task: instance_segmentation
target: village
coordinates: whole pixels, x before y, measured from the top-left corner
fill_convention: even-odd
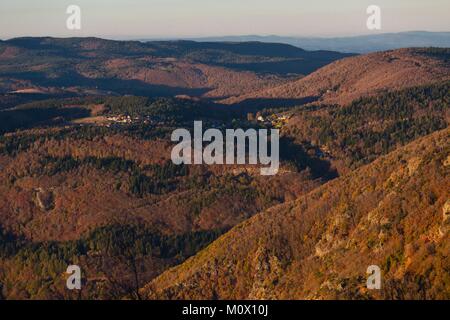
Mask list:
[[[274,114],[276,113],[266,116],[264,116],[257,112],[256,117],[256,121],[266,126],[271,127],[277,129],[281,129],[288,121],[292,116],[291,114]],[[251,120],[253,116],[248,115],[248,120],[250,121]]]
[[[150,116],[136,116],[132,117],[129,115],[116,115],[112,116],[106,117],[106,119],[109,123],[110,124],[132,124],[136,123],[151,124],[152,122]]]
[[[154,120],[152,120],[150,116],[140,116],[120,115],[102,116],[94,116],[73,120],[72,123],[83,126],[84,125],[92,125],[108,127],[108,128],[113,127],[127,125],[138,124],[142,124],[149,125],[154,124]]]

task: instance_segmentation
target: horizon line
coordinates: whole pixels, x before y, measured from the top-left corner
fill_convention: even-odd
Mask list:
[[[300,39],[329,39],[352,38],[376,36],[401,34],[412,33],[432,33],[436,34],[441,33],[450,33],[449,31],[407,30],[409,31],[387,32],[378,32],[349,35],[319,36],[293,35],[271,34],[239,34],[217,35],[206,35],[200,36],[201,35],[184,36],[140,36],[102,35],[75,35],[71,36],[61,35],[21,35],[10,37],[0,37],[1,42],[19,38],[58,38],[62,39],[79,38],[96,38],[108,40],[123,41],[153,41],[176,40],[188,40],[216,38],[260,37],[263,38],[274,37]]]

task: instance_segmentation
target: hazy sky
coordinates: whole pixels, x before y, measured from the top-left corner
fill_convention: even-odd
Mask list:
[[[322,0],[144,0],[0,0],[0,39],[21,36],[97,36],[119,38],[191,37],[200,36],[241,35],[253,34],[264,35],[272,34],[298,36],[331,36],[365,34],[373,32],[366,29],[366,8],[372,4],[380,6],[382,11],[382,32],[392,32],[418,30],[435,31],[450,31],[450,0],[444,0]],[[71,31],[66,28],[66,8],[72,4],[80,6],[82,11],[82,30]]]

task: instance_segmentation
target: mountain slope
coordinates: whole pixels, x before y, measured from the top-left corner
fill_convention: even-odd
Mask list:
[[[448,241],[449,219],[450,130],[446,129],[418,140],[343,177],[332,181],[293,202],[280,205],[259,214],[239,225],[183,264],[164,273],[141,290],[142,294],[151,299],[268,299],[376,298],[411,299],[436,298],[448,299],[450,290],[449,265],[450,242]],[[383,277],[382,290],[369,291],[365,288],[366,268],[371,265],[381,266]]]
[[[289,110],[290,119],[282,131],[287,136],[291,137],[300,144],[308,144],[319,149],[321,153],[331,159],[341,173],[368,163],[418,138],[447,127],[450,120],[450,81],[410,88],[396,91],[391,91],[371,97],[365,97],[355,100],[350,104],[338,108],[334,105],[322,105],[302,106]]]
[[[387,89],[396,90],[435,82],[450,79],[450,49],[400,49],[400,50],[381,52],[353,57],[345,58],[330,64],[301,79],[273,88],[226,100],[225,102],[230,103],[244,102],[248,100],[281,99],[303,99],[308,98],[327,103],[345,105],[362,96],[373,95]]]

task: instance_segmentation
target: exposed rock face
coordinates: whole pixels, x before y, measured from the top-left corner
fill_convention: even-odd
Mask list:
[[[53,209],[54,207],[54,196],[53,192],[49,190],[45,190],[41,188],[36,189],[35,198],[35,202],[37,206],[41,209],[45,211],[49,211]]]
[[[439,230],[440,234],[442,237],[446,235],[449,232],[450,228],[450,199],[448,200],[447,200],[443,207],[443,220]]]
[[[277,297],[273,295],[272,289],[274,284],[278,281],[282,274],[282,268],[280,260],[275,255],[271,255],[264,247],[260,247],[255,254],[254,261],[254,279],[253,286],[249,294],[249,299],[274,299]]]

